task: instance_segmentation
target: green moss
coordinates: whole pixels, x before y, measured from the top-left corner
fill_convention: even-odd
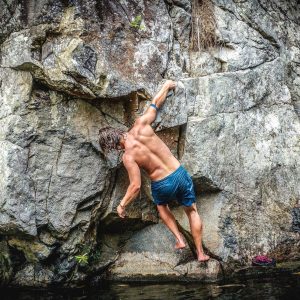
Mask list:
[[[0,281],[1,283],[5,283],[9,281],[12,275],[12,271],[11,262],[8,251],[7,243],[5,241],[1,241],[0,244]]]
[[[25,256],[27,261],[33,263],[46,258],[50,255],[50,251],[48,247],[43,244],[36,241],[18,240],[20,239],[13,238],[8,241],[8,242],[10,246],[15,248],[23,252]]]
[[[90,256],[90,261],[89,259],[90,264],[93,264],[99,262],[101,258],[101,254],[100,250],[95,250],[95,252],[94,250]]]
[[[143,25],[142,24],[142,17],[143,16],[139,15],[137,16],[130,22],[130,26],[133,28],[140,30],[145,30],[145,26]]]

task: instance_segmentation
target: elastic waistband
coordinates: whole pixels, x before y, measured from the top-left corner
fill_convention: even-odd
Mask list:
[[[151,181],[151,184],[156,184],[164,182],[164,181],[170,179],[168,178],[172,177],[177,174],[183,171],[185,171],[185,169],[181,164],[177,169],[170,174],[163,178],[159,180],[153,181]]]

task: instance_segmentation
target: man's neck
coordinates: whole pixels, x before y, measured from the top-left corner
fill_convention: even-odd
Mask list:
[[[127,135],[129,134],[125,133],[124,134],[121,138],[120,140],[120,144],[122,149],[125,149],[125,142],[127,138]]]

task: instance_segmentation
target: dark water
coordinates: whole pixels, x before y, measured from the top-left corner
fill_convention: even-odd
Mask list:
[[[104,299],[118,299],[123,300],[130,299],[176,299],[220,299],[224,300],[233,299],[256,299],[260,300],[271,299],[288,299],[286,300],[300,299],[300,276],[296,275],[292,277],[269,279],[260,279],[226,283],[207,284],[199,283],[190,283],[180,284],[176,283],[160,284],[112,284],[87,290],[83,289],[56,290],[12,289],[0,289],[0,300],[6,300],[74,300],[89,299],[93,300]]]

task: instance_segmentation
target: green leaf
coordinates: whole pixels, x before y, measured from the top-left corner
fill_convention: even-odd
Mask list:
[[[88,264],[88,255],[87,253],[83,253],[85,254],[75,256],[76,261],[81,264]]]

